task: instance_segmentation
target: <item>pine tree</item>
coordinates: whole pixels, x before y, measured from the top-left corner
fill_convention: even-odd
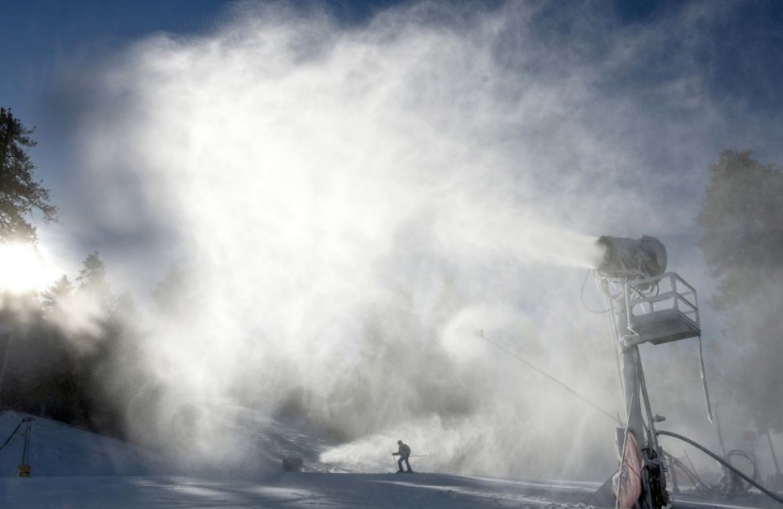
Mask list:
[[[41,300],[42,306],[45,311],[49,311],[56,308],[72,295],[74,291],[74,287],[66,275],[64,275],[45,291],[41,293]]]
[[[37,242],[36,228],[26,220],[37,209],[42,213],[45,220],[54,222],[57,218],[57,208],[50,203],[49,191],[43,187],[41,182],[34,180],[35,168],[26,150],[36,145],[31,136],[34,130],[25,128],[19,120],[14,117],[10,109],[0,108],[0,241],[8,241],[15,240],[33,244]]]
[[[723,151],[717,164],[711,167],[711,179],[707,188],[704,206],[697,220],[705,232],[699,243],[712,276],[721,280],[713,301],[715,307],[724,311],[730,320],[726,331],[732,343],[738,347],[733,370],[729,375],[738,402],[750,412],[760,430],[773,429],[783,433],[783,408],[778,404],[780,388],[783,384],[783,374],[778,363],[783,356],[783,267],[783,171],[754,160],[750,151],[737,152]]]

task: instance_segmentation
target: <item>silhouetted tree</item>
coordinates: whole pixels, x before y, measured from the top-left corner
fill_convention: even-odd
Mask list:
[[[81,313],[89,319],[84,322],[89,326],[77,333],[76,344],[89,345],[79,358],[78,386],[88,426],[97,431],[121,437],[123,433],[121,402],[113,397],[116,370],[124,363],[135,362],[127,357],[126,341],[128,337],[126,331],[128,324],[133,322],[136,307],[130,294],[126,293],[116,298],[111,289],[105,264],[97,251],[88,255],[76,280],[78,284],[75,294],[76,300],[75,313]]]
[[[137,310],[136,304],[129,293],[125,292],[118,297],[110,315],[105,319],[100,340],[87,359],[85,367],[88,371],[89,380],[85,388],[89,425],[94,430],[117,437],[125,437],[125,404],[128,394],[132,394],[134,389],[126,386],[131,378],[127,374],[138,364],[141,353],[138,349],[137,332],[134,326],[136,320]]]
[[[67,276],[63,276],[35,299],[31,296],[6,295],[0,302],[0,322],[6,325],[0,332],[0,366],[7,365],[9,369],[0,369],[0,404],[19,410],[56,419],[123,438],[127,399],[134,394],[134,385],[140,378],[136,373],[141,353],[139,349],[136,305],[129,293],[123,293],[116,299],[111,291],[106,266],[95,251],[87,257],[77,279],[78,287],[74,286]]]
[[[105,265],[100,257],[99,252],[95,251],[89,255],[83,262],[83,266],[77,278],[79,293],[89,293],[95,298],[107,302],[112,301],[110,286],[107,277],[107,273]]]
[[[3,346],[3,365],[0,374],[0,394],[3,398],[3,403],[20,410],[31,412],[41,411],[46,405],[47,394],[51,392],[53,367],[65,365],[61,362],[63,350],[52,345],[50,336],[43,332],[41,306],[33,293],[28,295],[4,295],[0,307],[6,316],[0,317],[3,329],[8,331]],[[18,241],[35,245],[37,241],[36,229],[28,221],[35,210],[42,212],[44,220],[56,220],[57,210],[50,202],[49,193],[34,177],[35,168],[26,150],[36,145],[32,138],[33,129],[27,129],[12,113],[10,109],[0,108],[0,242]]]
[[[37,144],[31,137],[33,130],[25,128],[19,120],[14,117],[10,109],[0,108],[0,241],[17,240],[35,244],[37,240],[36,229],[27,220],[34,210],[39,210],[46,220],[57,220],[57,208],[50,204],[49,191],[43,187],[41,182],[33,180],[35,168],[26,151]]]
[[[705,231],[699,243],[712,276],[721,279],[719,290],[714,299],[715,306],[720,309],[727,309],[739,303],[742,299],[755,294],[768,284],[770,275],[778,275],[783,268],[783,172],[752,159],[750,151],[736,152],[727,150],[722,153],[718,162],[710,168],[711,178],[706,191],[706,197],[703,209],[697,220]]]
[[[753,160],[750,151],[737,152],[723,151],[717,164],[710,168],[711,178],[707,188],[704,207],[697,221],[705,231],[699,243],[712,276],[721,280],[713,304],[727,313],[730,323],[728,330],[734,342],[740,346],[733,382],[737,398],[752,414],[759,429],[772,428],[783,432],[783,408],[778,404],[779,390],[783,385],[783,372],[778,365],[783,356],[783,232],[783,171]]]
[[[52,310],[73,294],[74,290],[74,286],[65,274],[47,289],[46,291],[42,292],[40,297],[43,309],[46,311]]]

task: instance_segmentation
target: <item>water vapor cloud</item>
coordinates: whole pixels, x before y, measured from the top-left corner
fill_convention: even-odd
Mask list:
[[[416,447],[440,452],[432,468],[507,474],[573,475],[597,452],[609,471],[614,463],[611,441],[591,440],[609,425],[563,398],[560,392],[485,346],[477,336],[482,329],[611,406],[618,404],[612,348],[581,322],[576,295],[585,270],[601,259],[594,240],[603,233],[636,235],[677,230],[684,221],[682,209],[649,214],[672,190],[673,176],[647,179],[652,162],[648,149],[631,139],[637,105],[606,91],[603,73],[628,65],[636,46],[585,54],[543,36],[537,17],[544,15],[531,3],[509,3],[497,11],[483,13],[423,2],[384,11],[365,25],[345,28],[321,11],[304,14],[280,6],[242,7],[241,14],[211,34],[187,39],[161,35],[141,42],[99,72],[99,84],[82,132],[86,179],[96,185],[94,225],[117,232],[154,232],[153,249],[127,266],[163,269],[173,262],[187,273],[189,304],[184,311],[150,319],[143,359],[150,379],[165,387],[165,410],[130,417],[139,437],[156,436],[145,422],[157,421],[156,434],[183,434],[202,444],[217,433],[209,410],[239,403],[273,415],[298,416],[348,444],[325,455],[325,460],[381,465],[389,460],[372,452],[405,437]],[[687,108],[709,118],[703,98],[685,83],[673,87],[660,108]],[[683,121],[676,132],[661,132],[661,143],[690,132],[691,121]],[[588,24],[573,12],[565,17],[580,37]]]

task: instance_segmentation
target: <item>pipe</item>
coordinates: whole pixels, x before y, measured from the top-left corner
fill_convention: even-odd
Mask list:
[[[675,433],[661,430],[656,430],[657,435],[671,436],[687,443],[699,449],[738,475],[746,481],[774,500],[783,505],[783,498],[768,490],[750,478],[738,469],[722,458],[701,445],[686,437]]]
[[[779,478],[781,475],[781,471],[778,462],[777,456],[770,435],[769,428],[767,428],[766,433],[768,440],[777,475]]]

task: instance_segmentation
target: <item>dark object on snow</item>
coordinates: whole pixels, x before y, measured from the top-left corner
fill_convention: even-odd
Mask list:
[[[284,472],[300,472],[303,468],[303,461],[301,457],[290,456],[282,459],[282,466]]]

